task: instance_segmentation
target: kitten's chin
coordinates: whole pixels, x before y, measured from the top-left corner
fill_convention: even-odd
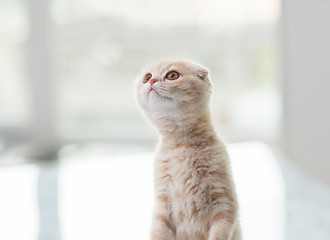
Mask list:
[[[158,93],[157,91],[153,90],[147,94],[145,101],[148,108],[153,111],[159,111],[159,112],[172,110],[176,109],[177,105],[174,99],[167,96],[164,96]]]

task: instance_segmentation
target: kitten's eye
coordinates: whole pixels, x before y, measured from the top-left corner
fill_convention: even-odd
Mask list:
[[[168,73],[167,72],[166,79],[170,80],[174,80],[178,79],[180,75],[176,71],[172,71]]]
[[[147,83],[152,77],[152,74],[148,73],[149,74],[146,74],[144,78],[143,83]]]

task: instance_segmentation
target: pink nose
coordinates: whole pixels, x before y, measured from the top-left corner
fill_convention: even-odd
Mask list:
[[[152,79],[148,82],[152,85],[151,86],[156,82],[159,80],[156,79]]]

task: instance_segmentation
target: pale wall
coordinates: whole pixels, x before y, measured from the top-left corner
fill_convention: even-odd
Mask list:
[[[283,103],[284,107],[283,118],[283,141],[286,154],[292,159],[313,175],[327,183],[330,187],[330,1],[326,0],[282,0],[283,20],[282,24],[283,48]]]

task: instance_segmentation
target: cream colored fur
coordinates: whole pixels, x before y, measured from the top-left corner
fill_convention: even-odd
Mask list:
[[[137,99],[147,116],[160,132],[160,142],[155,161],[155,203],[151,239],[154,240],[240,240],[241,236],[238,215],[238,206],[232,177],[230,164],[226,149],[224,145],[217,136],[211,121],[209,106],[209,100],[211,92],[211,84],[206,69],[192,62],[191,61],[163,61],[150,66],[139,77],[137,83]],[[180,74],[177,80],[166,80],[166,74],[173,70]],[[152,74],[153,84],[143,81],[147,73]]]

